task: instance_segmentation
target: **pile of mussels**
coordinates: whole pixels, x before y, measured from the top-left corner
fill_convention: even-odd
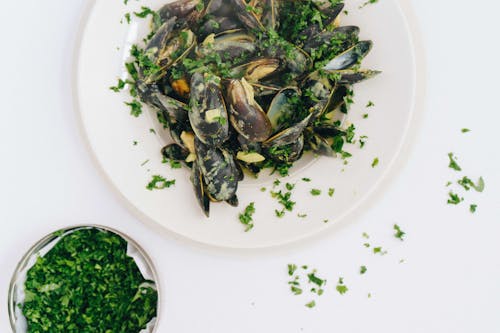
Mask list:
[[[237,188],[245,173],[256,175],[264,168],[273,168],[285,176],[289,167],[307,151],[324,156],[336,156],[345,139],[346,131],[342,129],[342,121],[348,110],[352,93],[351,85],[376,75],[377,71],[360,69],[360,61],[370,52],[372,41],[358,41],[359,28],[355,26],[338,26],[338,18],[345,4],[338,0],[181,0],[164,5],[157,13],[144,49],[135,49],[136,89],[142,101],[157,111],[158,119],[168,128],[174,143],[162,148],[164,158],[181,162],[191,170],[191,178],[197,199],[205,214],[209,215],[210,202],[224,201],[234,206],[238,205]]]

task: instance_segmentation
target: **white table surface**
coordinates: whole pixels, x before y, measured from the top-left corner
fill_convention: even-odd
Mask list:
[[[72,102],[71,71],[76,34],[85,0],[1,1],[0,28],[2,32],[1,63],[0,179],[0,332],[10,332],[6,305],[8,284],[16,263],[32,243],[50,231],[72,224],[97,223],[115,227],[133,236],[152,256],[160,274],[164,300],[159,333],[215,332],[219,333],[292,332],[427,332],[500,332],[500,326],[500,155],[497,147],[500,119],[499,85],[500,69],[497,58],[500,53],[497,22],[500,4],[491,0],[412,0],[426,50],[428,83],[427,104],[407,162],[379,200],[356,218],[327,235],[305,243],[275,250],[240,253],[205,248],[152,231],[129,212],[97,171],[80,133]],[[457,177],[448,167],[447,154],[450,150],[457,154],[466,173],[472,177],[484,176],[487,188],[483,194],[467,193],[466,200],[478,203],[478,212],[471,216],[465,203],[457,207],[446,206],[446,182]],[[312,311],[303,306],[310,298],[292,296],[288,288],[287,263],[305,264],[317,268],[319,275],[328,279],[327,290]],[[362,231],[369,233],[373,244],[381,245],[390,252],[385,256],[375,256],[363,247]],[[403,243],[392,238],[392,226],[396,222],[409,234]],[[350,291],[341,297],[334,289],[339,276],[344,277]],[[368,266],[367,274],[359,276],[360,265]],[[472,129],[468,134],[459,133],[463,126]]]

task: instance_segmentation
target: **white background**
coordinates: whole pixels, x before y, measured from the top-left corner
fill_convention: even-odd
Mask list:
[[[159,332],[275,333],[308,332],[500,332],[500,157],[498,145],[500,117],[498,19],[500,4],[491,0],[412,0],[422,36],[427,64],[427,103],[407,162],[380,199],[354,220],[324,236],[305,243],[275,250],[231,253],[199,246],[151,231],[133,216],[96,171],[79,130],[72,100],[72,78],[73,50],[85,0],[3,1],[0,14],[1,48],[0,195],[0,332],[10,332],[6,305],[8,284],[16,263],[33,242],[54,229],[78,223],[99,223],[115,227],[133,236],[152,256],[161,277],[163,303]],[[446,205],[446,182],[459,177],[447,167],[447,154],[450,150],[456,153],[466,174],[474,178],[484,176],[487,188],[483,194],[466,193],[467,202],[478,203],[478,213],[471,215],[466,204],[455,207]],[[329,280],[326,291],[313,310],[303,306],[312,298],[292,296],[288,289],[287,263],[305,264],[318,269],[318,275]],[[375,256],[363,247],[362,231],[371,234],[370,242],[388,249],[387,256]],[[392,226],[396,222],[409,234],[403,243],[392,237]],[[335,281],[343,276],[350,292],[341,297],[335,290]],[[361,277],[358,273],[360,265],[366,265],[369,271]],[[472,129],[468,134],[459,133],[463,126]]]

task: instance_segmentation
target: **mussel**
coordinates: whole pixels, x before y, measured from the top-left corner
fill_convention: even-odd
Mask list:
[[[190,109],[188,113],[191,125],[198,139],[205,144],[212,146],[219,146],[227,140],[229,136],[229,126],[228,115],[224,99],[219,85],[220,79],[216,77],[208,75],[204,76],[199,73],[194,73],[191,79]]]
[[[344,52],[340,54],[330,61],[325,67],[325,69],[330,70],[342,70],[350,68],[359,63],[370,51],[372,47],[373,43],[370,41],[361,41],[355,45]]]
[[[261,142],[267,139],[271,134],[272,130],[272,126],[264,111],[259,104],[255,101],[253,88],[244,78],[240,80],[230,80],[227,89],[228,99],[230,106],[230,119],[233,126],[237,132],[250,142]]]
[[[196,161],[201,171],[209,197],[215,201],[228,201],[235,200],[236,193],[238,186],[239,171],[238,171],[232,155],[223,149],[209,146],[204,144],[197,138],[195,139]]]

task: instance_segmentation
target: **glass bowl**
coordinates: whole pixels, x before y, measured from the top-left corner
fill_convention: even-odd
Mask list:
[[[158,317],[160,313],[160,292],[157,272],[151,259],[138,243],[127,235],[115,229],[104,226],[91,224],[89,225],[79,225],[61,229],[48,234],[33,245],[22,258],[16,267],[9,286],[8,299],[8,311],[12,330],[16,333],[26,333],[26,321],[19,306],[24,298],[24,286],[27,271],[33,266],[38,256],[43,256],[63,237],[78,230],[85,229],[96,229],[112,233],[120,237],[128,243],[127,254],[134,259],[144,278],[154,282],[154,287],[157,292],[157,316],[148,324],[147,328],[137,333],[152,333],[156,332]]]

